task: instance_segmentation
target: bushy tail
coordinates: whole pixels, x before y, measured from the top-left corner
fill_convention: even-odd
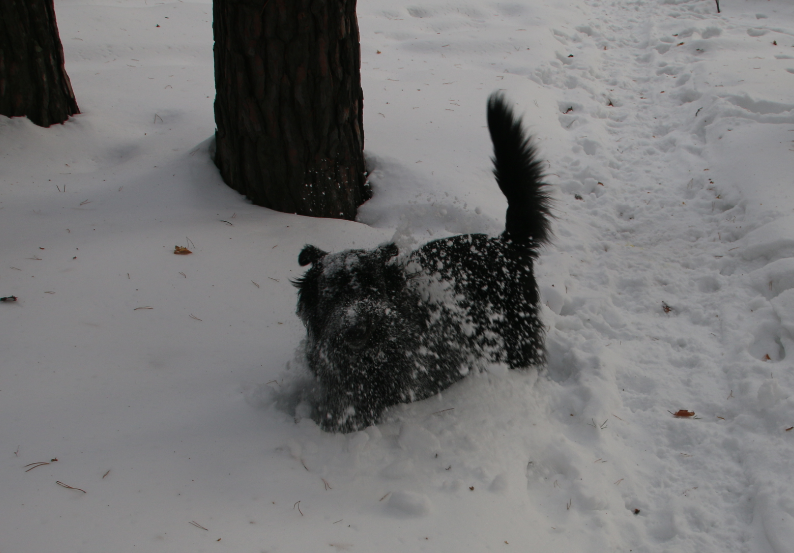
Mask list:
[[[497,92],[491,95],[488,102],[487,116],[489,129],[494,148],[493,171],[497,182],[508,202],[505,235],[512,240],[519,242],[529,242],[539,246],[549,241],[551,234],[551,199],[547,191],[548,185],[543,182],[544,175],[541,166],[542,162],[537,159],[537,152],[529,136],[524,133],[520,118],[515,115],[502,94]]]

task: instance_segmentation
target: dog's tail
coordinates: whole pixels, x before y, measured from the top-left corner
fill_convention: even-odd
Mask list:
[[[491,95],[488,102],[487,116],[489,129],[494,148],[493,171],[497,182],[508,202],[505,236],[517,242],[528,242],[539,246],[549,241],[551,234],[551,199],[547,191],[548,185],[543,182],[544,176],[541,166],[542,162],[537,159],[537,152],[529,137],[522,128],[521,119],[514,114],[501,93],[497,92]]]

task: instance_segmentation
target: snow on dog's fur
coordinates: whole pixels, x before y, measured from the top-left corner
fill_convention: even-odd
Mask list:
[[[385,408],[398,403],[419,400],[438,393],[485,363],[503,363],[516,370],[544,363],[544,332],[539,316],[537,286],[532,265],[550,234],[550,202],[535,149],[502,95],[491,95],[487,109],[488,125],[494,147],[494,177],[508,201],[505,230],[499,238],[473,233],[435,240],[404,256],[393,243],[370,250],[350,250],[331,254],[307,244],[299,255],[300,266],[312,265],[298,281],[298,314],[307,328],[306,361],[317,381],[315,419],[324,430],[348,432],[377,423]]]

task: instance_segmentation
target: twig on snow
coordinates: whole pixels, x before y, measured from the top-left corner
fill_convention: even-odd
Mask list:
[[[598,429],[598,428],[602,429],[602,430],[607,428],[607,425],[608,419],[599,425],[591,418],[592,423],[588,423],[588,425],[593,426],[593,427]]]
[[[49,465],[51,463],[49,462],[34,462],[36,463],[31,463],[22,468],[26,468],[28,469],[24,472],[28,472],[32,470],[41,466]],[[26,467],[31,467],[29,468]]]
[[[87,493],[85,490],[67,485],[64,483],[60,481],[56,481],[56,484],[67,489],[69,489],[84,492],[82,493]]]

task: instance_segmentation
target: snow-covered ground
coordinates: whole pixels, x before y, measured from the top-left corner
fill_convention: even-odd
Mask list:
[[[467,552],[471,551],[787,553],[794,542],[794,60],[794,4],[789,0],[722,0],[720,15],[713,0],[590,0],[359,2],[366,143],[376,193],[355,223],[289,216],[253,206],[223,184],[209,157],[214,95],[210,1],[56,0],[56,10],[70,78],[83,113],[63,125],[41,130],[24,119],[0,118],[0,295],[20,298],[0,307],[0,552],[248,551]],[[329,435],[295,414],[284,391],[304,371],[295,353],[305,332],[294,313],[298,252],[305,242],[330,250],[372,246],[392,238],[405,248],[458,232],[501,232],[505,206],[491,175],[484,100],[495,89],[505,89],[538,141],[556,197],[555,239],[537,267],[548,330],[549,365],[542,372],[490,372],[468,377],[436,398],[392,409],[387,422],[353,435]],[[193,255],[173,256],[174,245],[190,247]]]

